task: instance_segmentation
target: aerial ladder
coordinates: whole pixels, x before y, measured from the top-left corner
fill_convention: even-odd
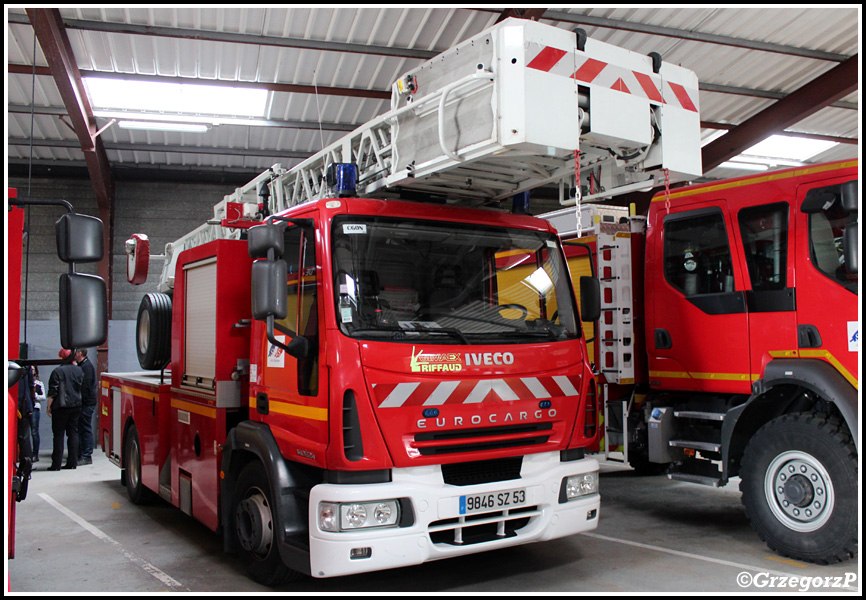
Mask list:
[[[243,229],[287,208],[332,194],[333,185],[350,178],[355,197],[424,199],[473,206],[492,205],[546,184],[559,183],[559,202],[580,212],[580,202],[598,202],[622,194],[695,178],[701,175],[698,80],[692,71],[663,61],[657,53],[645,55],[588,38],[582,30],[570,31],[532,21],[509,18],[404,74],[392,86],[391,109],[288,170],[278,163],[216,204],[213,219],[166,247],[165,264],[158,288],[162,293],[172,290],[175,259],[181,251],[218,238],[239,238]],[[334,167],[343,164],[357,165],[350,175]],[[580,183],[584,178],[593,181],[584,194]],[[134,261],[135,244],[127,242],[127,252]]]

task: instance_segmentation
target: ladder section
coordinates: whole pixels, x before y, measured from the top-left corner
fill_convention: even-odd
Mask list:
[[[633,297],[631,246],[631,238],[627,223],[612,225],[600,224],[597,236],[597,253],[598,275],[601,291],[601,316],[598,327],[599,359],[599,367],[608,382],[622,384],[634,384],[634,352]]]
[[[609,181],[627,190],[638,184],[656,184],[666,168],[671,182],[700,176],[700,125],[697,104],[697,79],[691,71],[588,38],[564,29],[520,19],[507,19],[403,75],[392,87],[391,109],[271,181],[270,211],[274,213],[300,203],[327,197],[326,172],[331,163],[357,164],[357,196],[397,197],[407,192],[441,197],[448,201],[479,205],[506,198],[541,185],[574,177],[576,150],[582,166],[605,170]],[[618,192],[608,185],[608,197]]]

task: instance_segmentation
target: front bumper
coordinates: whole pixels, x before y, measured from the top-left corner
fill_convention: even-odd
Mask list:
[[[566,477],[598,471],[598,463],[593,457],[562,463],[558,451],[524,456],[520,479],[465,486],[445,485],[439,466],[393,469],[392,482],[366,485],[345,485],[321,484],[312,489],[310,499],[310,566],[313,577],[333,577],[421,564],[425,562],[539,541],[553,539],[591,530],[597,528],[600,497],[598,493],[560,503],[562,480]],[[337,532],[324,531],[319,528],[318,507],[320,502],[336,503],[369,502],[386,499],[406,499],[413,513],[410,526]],[[518,488],[525,489],[527,502],[517,509],[476,513],[466,518],[460,516],[460,496],[493,494]],[[353,550],[364,558],[351,558]]]

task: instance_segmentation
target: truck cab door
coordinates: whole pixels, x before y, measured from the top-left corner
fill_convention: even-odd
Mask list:
[[[785,356],[797,345],[797,328],[796,317],[797,295],[794,288],[794,275],[791,248],[792,240],[796,238],[791,217],[791,208],[788,202],[772,202],[741,208],[737,213],[736,217],[745,265],[743,271],[747,276],[746,304],[749,315],[749,345],[751,353],[751,372],[757,377],[763,373],[764,366],[774,357]],[[765,199],[768,195],[758,197]]]
[[[651,386],[663,389],[711,392],[749,393],[751,382],[749,364],[748,327],[743,278],[731,239],[732,225],[726,201],[702,202],[699,208],[674,212],[656,211],[654,226],[662,231],[649,237],[646,285],[648,302],[647,313],[647,342]]]
[[[321,283],[319,276],[315,231],[294,226],[286,231],[284,259],[287,264],[287,316],[275,323],[275,339],[286,346],[295,333],[307,339],[308,352],[299,358],[268,341],[262,323],[254,323],[252,356],[254,367],[251,371],[250,417],[269,424],[285,455],[316,463],[323,460],[328,437],[327,378],[322,374],[325,367],[320,359],[324,346],[320,317],[322,313]]]
[[[813,358],[828,361],[853,387],[858,388],[859,341],[858,299],[858,275],[847,268],[843,236],[846,228],[858,226],[858,209],[843,206],[841,184],[854,180],[856,189],[856,176],[849,175],[826,178],[798,185],[794,215],[797,221],[798,235],[796,240],[795,257],[797,280],[797,352],[800,358]]]

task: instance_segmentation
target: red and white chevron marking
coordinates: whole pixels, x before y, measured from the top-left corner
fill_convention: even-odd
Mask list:
[[[658,75],[638,72],[585,56],[581,53],[572,53],[556,48],[548,46],[542,48],[530,59],[526,67],[577,80],[583,83],[595,85],[641,97],[654,102],[675,106],[698,113],[697,90],[691,90],[682,85],[665,80]]]
[[[580,376],[554,376],[474,380],[463,380],[420,382],[408,382],[393,384],[374,384],[373,389],[375,401],[379,408],[392,408],[408,406],[434,406],[479,403],[489,401],[513,401],[533,399],[549,399],[555,397],[579,397]]]

